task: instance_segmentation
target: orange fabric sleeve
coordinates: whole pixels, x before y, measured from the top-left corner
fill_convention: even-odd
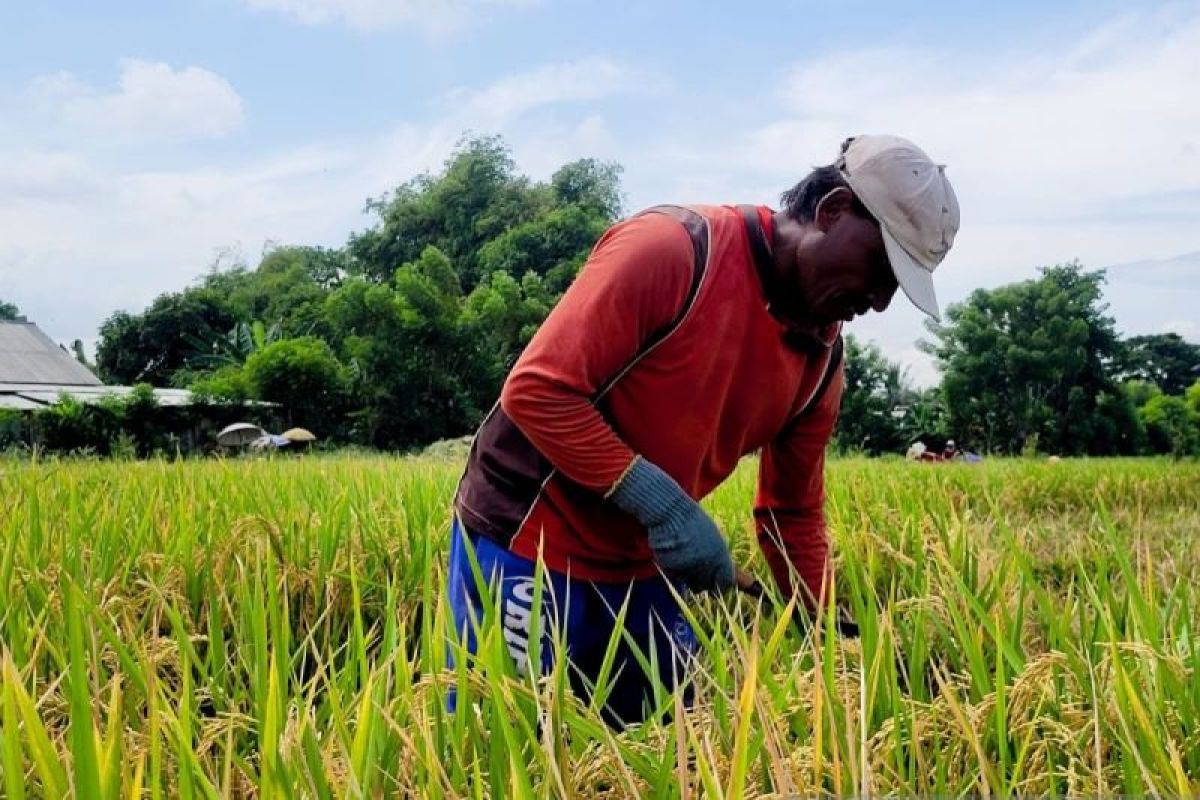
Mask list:
[[[784,429],[763,451],[760,463],[758,491],[754,511],[758,540],[780,590],[788,597],[798,588],[793,582],[797,574],[803,583],[801,601],[810,607],[814,598],[819,605],[825,602],[824,586],[828,579],[828,543],[824,510],[824,469],[826,448],[835,426],[844,384],[844,363],[838,367],[819,403]]]
[[[592,404],[597,391],[635,357],[649,336],[676,317],[690,289],[694,257],[690,237],[679,222],[663,214],[649,213],[616,224],[602,236],[578,276],[537,332],[506,379],[501,395],[501,406],[515,424],[559,471],[579,484],[604,494],[619,480],[634,458],[634,452]]]

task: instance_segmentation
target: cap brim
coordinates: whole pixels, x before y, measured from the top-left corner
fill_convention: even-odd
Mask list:
[[[940,312],[931,273],[910,256],[884,226],[880,227],[890,264],[900,286],[911,302],[921,310],[940,322]]]

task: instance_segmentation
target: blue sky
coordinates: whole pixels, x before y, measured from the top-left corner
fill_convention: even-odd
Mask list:
[[[523,171],[540,178],[568,159],[593,155],[623,163],[627,210],[661,202],[772,202],[814,164],[829,162],[844,135],[886,131],[910,137],[947,166],[962,206],[963,225],[956,247],[936,275],[943,307],[973,289],[1033,277],[1037,265],[1078,258],[1093,267],[1112,266],[1108,298],[1123,332],[1175,331],[1200,339],[1200,3],[813,3],[555,2],[551,0],[211,0],[140,2],[4,4],[0,21],[0,298],[16,303],[55,339],[94,338],[98,323],[119,307],[138,311],[158,293],[183,287],[212,264],[255,259],[269,243],[339,244],[370,221],[360,213],[364,200],[442,162],[464,130],[503,134]],[[856,322],[851,330],[878,343],[924,383],[935,373],[913,344],[922,334],[920,314],[898,298],[891,311]]]

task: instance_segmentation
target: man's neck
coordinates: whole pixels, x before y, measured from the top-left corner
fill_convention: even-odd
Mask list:
[[[789,328],[788,336],[795,346],[800,346],[805,349],[830,347],[840,331],[839,324],[824,324],[813,320],[802,304],[785,295],[786,277],[797,271],[796,252],[804,232],[804,226],[780,211],[772,214],[772,256],[770,273],[763,276],[764,290],[772,314]],[[799,281],[803,276],[795,273],[794,280]]]

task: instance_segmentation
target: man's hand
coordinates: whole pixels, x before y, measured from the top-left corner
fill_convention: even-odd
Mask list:
[[[727,543],[714,522],[674,479],[654,464],[639,457],[609,496],[618,507],[636,517],[648,531],[650,546],[657,562],[668,577],[678,581],[693,591],[722,590],[734,585],[735,571]]]
[[[860,638],[859,626],[847,608],[840,604],[835,607],[834,625],[838,635],[844,638]],[[739,591],[753,598],[761,598],[765,596],[765,591],[761,583],[750,573],[741,568],[736,568],[735,575],[736,585]],[[794,618],[803,631],[807,632],[812,622],[809,614],[799,604],[794,612]]]
[[[841,638],[857,639],[860,635],[859,626],[849,611],[840,603],[835,606],[832,631],[826,628],[828,633],[835,633]],[[810,616],[811,612],[799,613],[801,609],[797,608],[796,621],[806,633],[818,618],[823,625],[828,621],[825,610],[820,610],[815,619]]]

